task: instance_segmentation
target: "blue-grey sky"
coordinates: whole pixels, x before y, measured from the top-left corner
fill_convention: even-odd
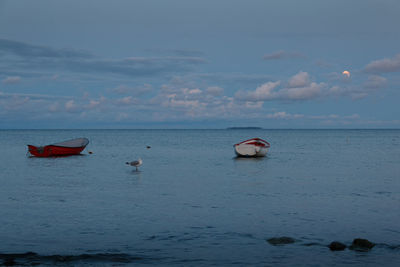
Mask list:
[[[12,1],[0,0],[0,129],[13,128],[223,128],[231,126],[258,126],[266,128],[400,128],[400,26],[400,0],[279,0],[274,1],[262,0],[206,0],[78,1],[28,0]]]

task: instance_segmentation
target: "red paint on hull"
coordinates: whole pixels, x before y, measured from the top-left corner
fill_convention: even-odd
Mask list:
[[[28,149],[30,153],[34,156],[39,157],[66,156],[71,155],[76,155],[83,151],[89,142],[88,138],[78,138],[76,139],[70,140],[58,143],[48,145],[44,146],[38,146],[28,145]]]
[[[38,147],[30,145],[28,145],[29,152],[34,156],[39,157],[48,157],[57,156],[76,155],[81,153],[85,148],[85,146],[81,147],[73,147],[75,148],[67,147],[62,147],[50,145],[42,147]]]

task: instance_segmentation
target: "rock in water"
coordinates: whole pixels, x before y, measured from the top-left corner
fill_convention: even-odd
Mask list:
[[[281,237],[276,237],[268,239],[267,238],[267,242],[274,246],[295,243],[295,239],[294,239],[290,237],[283,236]]]
[[[345,250],[347,246],[344,244],[336,241],[332,241],[334,242],[331,242],[329,246],[330,250],[335,251],[340,251]]]
[[[354,239],[352,244],[349,248],[353,250],[362,251],[368,251],[374,247],[375,245],[375,244],[366,239],[357,238],[355,239]]]
[[[6,266],[16,266],[16,264],[17,264],[13,258],[9,258],[9,259],[4,260],[3,265]]]

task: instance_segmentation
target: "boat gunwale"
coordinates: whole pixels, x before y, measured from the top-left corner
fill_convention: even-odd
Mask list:
[[[269,148],[270,148],[270,143],[260,138],[252,138],[247,140],[246,140],[236,144],[233,146],[235,147],[249,141],[255,140],[253,141],[260,141],[266,144],[264,144],[264,147]],[[253,144],[248,144],[251,145],[255,145]]]

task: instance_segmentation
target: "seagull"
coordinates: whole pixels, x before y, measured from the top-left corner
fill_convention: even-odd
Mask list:
[[[138,167],[142,165],[142,160],[140,157],[137,161],[127,162],[125,163],[128,165],[130,165],[136,167],[136,172],[138,169]]]

